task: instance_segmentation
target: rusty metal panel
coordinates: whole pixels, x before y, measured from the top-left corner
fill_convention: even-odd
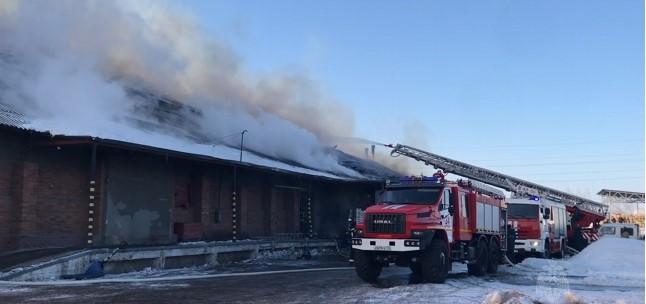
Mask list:
[[[173,197],[174,189],[172,169],[163,159],[154,159],[130,155],[128,156],[114,156],[110,158],[108,165],[106,192],[106,209],[104,243],[109,244],[118,244],[123,241],[133,244],[155,244],[168,243],[172,241],[171,212],[173,205]]]

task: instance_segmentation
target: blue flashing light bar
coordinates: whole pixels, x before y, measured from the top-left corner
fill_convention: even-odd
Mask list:
[[[537,196],[532,195],[529,199],[532,201],[534,201],[539,202],[541,198],[539,197],[541,196]]]

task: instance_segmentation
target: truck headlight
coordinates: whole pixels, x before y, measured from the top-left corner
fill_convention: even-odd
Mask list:
[[[537,241],[532,241],[531,244],[531,246],[536,247],[538,246],[539,242]]]
[[[405,240],[404,242],[404,246],[409,247],[419,247],[420,245],[420,241],[418,240]]]

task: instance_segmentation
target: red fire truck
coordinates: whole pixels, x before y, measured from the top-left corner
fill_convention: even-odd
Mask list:
[[[538,196],[532,196],[525,198],[517,198],[508,200],[508,221],[516,233],[514,251],[516,260],[519,260],[530,255],[547,258],[554,257],[561,258],[565,255],[567,242],[567,238],[568,216],[564,205],[546,198],[542,198]]]
[[[357,223],[352,243],[355,270],[360,278],[369,282],[375,281],[381,273],[382,268],[394,263],[398,266],[408,267],[427,282],[440,283],[444,281],[452,266],[453,260],[468,263],[468,272],[475,275],[496,272],[502,253],[506,248],[505,233],[506,229],[504,193],[493,188],[479,187],[469,182],[461,181],[456,182],[446,181],[441,173],[431,177],[405,177],[398,180],[388,180],[378,203],[366,209],[363,218]]]

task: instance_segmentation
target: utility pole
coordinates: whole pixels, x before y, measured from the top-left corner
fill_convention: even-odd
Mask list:
[[[240,157],[239,161],[241,164],[242,160],[243,146],[244,140],[244,136],[246,132],[249,132],[246,129],[241,132],[241,136],[240,151]]]
[[[232,241],[237,243],[237,233],[238,229],[237,222],[237,182],[237,169],[238,165],[234,165],[233,180],[232,203]],[[240,154],[239,163],[242,163],[242,158],[244,138],[245,133],[248,132],[245,128],[241,133]]]

